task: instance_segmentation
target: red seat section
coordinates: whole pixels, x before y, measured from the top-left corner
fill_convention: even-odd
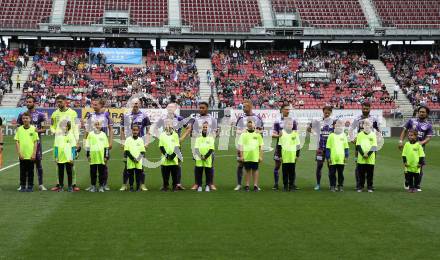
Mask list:
[[[247,52],[241,51],[215,52],[212,59],[212,63],[214,70],[215,81],[213,85],[217,90],[221,107],[230,106],[234,107],[241,106],[244,99],[250,99],[257,108],[278,108],[281,103],[287,103],[298,109],[318,109],[329,103],[338,108],[356,109],[361,108],[361,104],[366,101],[371,102],[374,109],[382,109],[386,112],[395,108],[395,104],[383,84],[378,79],[373,66],[368,62],[364,55],[344,52],[308,50],[303,55],[302,51],[292,52],[265,52],[253,51]],[[332,75],[331,80],[326,83],[298,81],[297,72],[316,72],[318,71],[326,71]]]
[[[405,51],[385,51],[381,56],[382,61],[386,64],[386,66],[402,90],[414,107],[421,105],[429,106],[432,109],[440,109],[440,52],[418,51],[407,50]]]
[[[140,93],[149,94],[152,98],[143,104],[148,107],[155,107],[156,103],[161,106],[169,103],[168,99],[172,94],[176,96],[176,102],[182,106],[196,108],[197,95],[199,91],[199,80],[195,63],[195,52],[183,50],[177,51],[171,51],[148,52],[146,58],[146,65],[141,67],[129,67],[112,65],[90,66],[87,54],[83,51],[58,51],[50,54],[43,51],[37,52],[34,65],[28,80],[23,85],[23,95],[19,104],[23,107],[26,96],[31,95],[35,97],[40,106],[49,107],[55,106],[55,96],[61,94],[66,95],[72,107],[81,107],[90,106],[91,98],[102,97],[107,101],[109,107],[124,107],[131,96]]]
[[[168,23],[168,0],[68,0],[67,3],[65,18],[65,24],[81,25],[87,25],[101,23],[106,10],[111,11],[128,11],[130,15],[131,23],[132,24],[149,27],[162,27]]]
[[[35,29],[38,27],[38,23],[48,23],[51,15],[52,4],[52,0],[0,0],[0,27],[7,28],[30,29]]]
[[[358,0],[340,0],[336,1],[322,0],[296,0],[296,6],[302,20],[303,26],[309,26],[321,28],[357,28],[357,29],[366,27],[368,24]]]
[[[425,0],[421,1],[405,0],[373,0],[378,14],[382,20],[383,26],[397,27],[402,29],[433,28],[440,28],[440,4],[439,0]]]
[[[182,25],[192,26],[192,31],[213,32],[249,32],[251,28],[262,25],[258,2],[257,0],[180,0]]]
[[[272,0],[273,11],[277,13],[296,12],[299,14],[303,26],[309,27],[326,28],[353,28],[358,29],[366,27],[368,24],[358,0],[343,0],[339,1],[317,0]]]
[[[295,0],[272,0],[272,7],[275,12],[282,13],[286,12],[289,13],[294,12],[296,11]]]

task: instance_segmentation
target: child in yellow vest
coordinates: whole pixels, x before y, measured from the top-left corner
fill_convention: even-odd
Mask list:
[[[194,149],[195,147],[195,159],[196,163],[195,172],[197,188],[197,191],[200,192],[202,191],[202,186],[203,172],[205,172],[206,178],[206,182],[205,191],[208,192],[210,191],[210,187],[212,184],[213,175],[212,172],[212,167],[213,161],[212,154],[214,151],[214,147],[215,141],[214,137],[208,134],[208,124],[209,123],[205,122],[202,128],[202,132],[200,136],[196,138],[195,144]]]
[[[295,181],[296,177],[296,162],[300,155],[300,140],[298,132],[292,130],[293,122],[290,118],[284,118],[284,128],[281,132],[278,144],[281,148],[282,176],[283,174],[283,191],[289,191],[294,192],[296,189]]]
[[[260,191],[258,184],[259,178],[259,174],[258,170],[259,166],[259,163],[263,161],[263,152],[262,154],[263,141],[262,134],[255,131],[255,124],[251,119],[247,123],[247,130],[241,134],[238,141],[239,161],[243,163],[246,175],[245,181],[246,181],[245,191],[250,192],[250,183],[251,175],[253,178],[254,186],[253,190],[256,192]]]
[[[424,165],[425,155],[424,150],[421,144],[417,141],[418,137],[418,132],[415,130],[410,130],[408,133],[408,139],[409,141],[405,143],[402,153],[402,157],[405,169],[405,178],[409,185],[409,190],[407,191],[412,193],[417,192],[417,188],[419,177],[421,171],[421,167]]]
[[[124,151],[125,151],[124,155],[127,159],[127,171],[129,182],[130,188],[130,192],[134,192],[134,179],[136,179],[136,191],[140,191],[142,172],[143,165],[142,160],[145,155],[146,150],[145,149],[145,144],[143,138],[139,137],[140,130],[140,126],[136,124],[132,124],[132,136],[128,137],[125,141],[124,146]]]

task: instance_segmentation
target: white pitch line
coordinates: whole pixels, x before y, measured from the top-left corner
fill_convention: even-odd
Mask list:
[[[19,165],[19,163],[16,163],[9,165],[0,169],[0,172],[2,172],[6,170],[14,167],[18,165]],[[227,154],[225,155],[215,155],[216,158],[229,157],[234,157],[238,155],[234,154]],[[52,148],[50,149],[45,151],[41,154],[45,154],[52,151],[54,149]],[[114,141],[120,144],[121,144],[121,141],[118,139],[114,139]],[[266,153],[274,150],[273,149],[272,147],[270,150],[264,151],[262,152]],[[162,158],[149,158],[147,159],[154,160],[158,160]],[[185,156],[182,158],[187,159],[193,159],[193,157],[185,157]],[[89,160],[75,160],[76,162],[87,161]],[[110,160],[111,162],[111,159]]]
[[[20,164],[19,163],[16,163],[12,164],[0,169],[0,173],[1,172],[16,166]],[[53,148],[50,149],[45,151],[41,154],[45,154],[53,150]]]

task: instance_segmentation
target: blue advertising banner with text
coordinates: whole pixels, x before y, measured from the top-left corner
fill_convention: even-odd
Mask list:
[[[142,49],[140,48],[90,48],[90,53],[94,53],[96,57],[99,52],[101,52],[105,55],[107,64],[142,64]],[[95,58],[95,61],[92,61],[97,63],[97,58]]]

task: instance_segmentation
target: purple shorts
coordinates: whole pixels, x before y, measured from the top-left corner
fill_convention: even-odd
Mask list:
[[[316,152],[316,161],[320,161],[324,162],[326,160],[325,153],[323,149],[319,148]]]
[[[39,142],[38,140],[37,145],[36,160],[41,161],[43,156],[42,151],[42,145],[40,141]]]

